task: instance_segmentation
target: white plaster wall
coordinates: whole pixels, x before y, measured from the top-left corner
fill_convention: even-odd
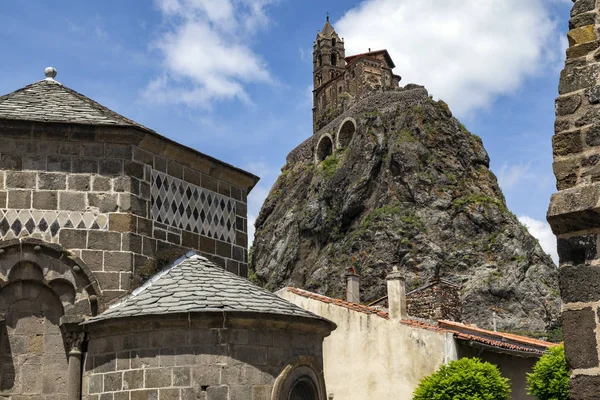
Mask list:
[[[442,333],[409,327],[376,316],[350,310],[346,308],[302,297],[283,289],[276,294],[297,305],[337,324],[337,329],[325,339],[323,347],[325,380],[328,394],[333,394],[333,400],[363,400],[370,399],[387,400],[410,400],[413,392],[421,378],[434,372],[446,361],[457,358],[453,340]]]

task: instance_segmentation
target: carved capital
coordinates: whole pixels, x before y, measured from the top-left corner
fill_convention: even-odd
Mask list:
[[[65,334],[65,340],[70,353],[75,352],[81,352],[81,348],[85,337],[85,332],[79,331],[67,331]]]

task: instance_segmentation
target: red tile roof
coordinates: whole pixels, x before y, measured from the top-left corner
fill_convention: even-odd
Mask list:
[[[374,51],[353,55],[345,57],[345,61],[349,64],[360,58],[375,58],[374,56],[381,54],[383,54],[388,64],[388,67],[392,69],[396,67],[392,59],[387,50],[383,49],[381,50]]]
[[[470,326],[456,322],[442,320],[438,321],[437,326],[432,324],[417,320],[401,320],[400,323],[407,326],[432,331],[451,333],[458,339],[476,342],[498,348],[535,354],[542,355],[548,348],[556,346],[557,344],[523,336],[499,332],[495,332]],[[287,291],[306,298],[346,308],[350,310],[370,315],[375,315],[385,319],[389,319],[388,313],[376,308],[329,297],[304,290],[296,288],[288,287]]]

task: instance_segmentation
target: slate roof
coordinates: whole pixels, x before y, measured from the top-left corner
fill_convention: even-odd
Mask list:
[[[21,120],[47,122],[71,123],[93,125],[134,126],[145,130],[149,129],[117,113],[81,94],[59,83],[53,79],[48,78],[24,87],[6,95],[0,96],[0,119]]]
[[[84,322],[86,324],[109,319],[153,315],[203,312],[242,312],[301,317],[322,320],[324,319],[297,306],[268,291],[254,285],[247,280],[224,270],[207,259],[191,251],[178,260],[170,267],[156,275],[126,298],[110,307],[103,313]]]

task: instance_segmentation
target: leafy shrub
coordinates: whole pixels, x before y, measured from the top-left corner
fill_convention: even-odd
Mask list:
[[[441,367],[438,371],[420,381],[419,385],[413,394],[413,400],[508,400],[510,396],[510,387],[508,379],[502,377],[497,367],[489,362],[483,362],[476,358],[461,358]]]
[[[543,355],[535,365],[532,373],[527,374],[528,389],[528,393],[538,400],[569,400],[569,373],[564,353],[564,346],[560,345],[551,349],[550,353]]]

